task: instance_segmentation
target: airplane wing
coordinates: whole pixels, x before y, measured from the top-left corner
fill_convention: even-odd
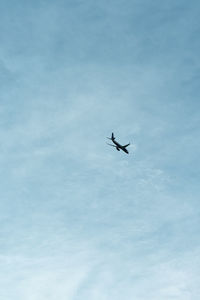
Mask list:
[[[108,143],[107,144],[111,146],[116,147],[116,146]]]
[[[122,147],[126,147],[130,145],[130,143],[127,144]]]

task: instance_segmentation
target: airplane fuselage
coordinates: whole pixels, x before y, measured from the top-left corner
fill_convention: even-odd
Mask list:
[[[128,154],[129,153],[127,149],[123,146],[121,145],[116,141],[114,140],[116,139],[112,138],[112,142],[116,145],[116,148],[119,152],[120,150],[120,149],[124,151],[124,152]]]

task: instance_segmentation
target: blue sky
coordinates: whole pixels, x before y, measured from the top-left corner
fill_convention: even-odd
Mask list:
[[[0,5],[0,138],[0,182],[0,297],[7,300],[83,300],[123,300],[156,300],[165,299],[188,300],[198,299],[200,292],[200,255],[199,220],[200,215],[199,194],[200,167],[199,150],[199,91],[200,66],[199,59],[199,21],[200,5],[198,1],[103,0],[99,1],[7,1],[1,0]],[[106,145],[106,138],[113,130],[120,143],[131,143],[129,156]]]

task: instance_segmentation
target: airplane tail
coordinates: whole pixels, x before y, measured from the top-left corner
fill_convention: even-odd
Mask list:
[[[111,138],[109,137],[106,137],[111,140],[115,140],[114,133],[112,133]]]

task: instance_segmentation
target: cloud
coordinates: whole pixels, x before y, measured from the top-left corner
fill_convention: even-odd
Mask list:
[[[198,70],[196,34],[198,30],[196,20],[199,6],[197,2],[192,6],[185,2],[181,4],[169,1],[165,3],[138,1],[113,1],[97,3],[79,1],[73,2],[39,3],[11,6],[1,2],[4,12],[0,22],[6,29],[1,37],[2,45],[0,71],[3,86],[0,107],[1,122],[0,135],[1,223],[0,230],[2,283],[1,296],[6,299],[84,299],[147,299],[180,299],[197,298],[199,294],[199,242],[198,221],[199,217],[198,134]],[[113,132],[121,143],[131,143],[129,156],[106,145],[106,137]]]

